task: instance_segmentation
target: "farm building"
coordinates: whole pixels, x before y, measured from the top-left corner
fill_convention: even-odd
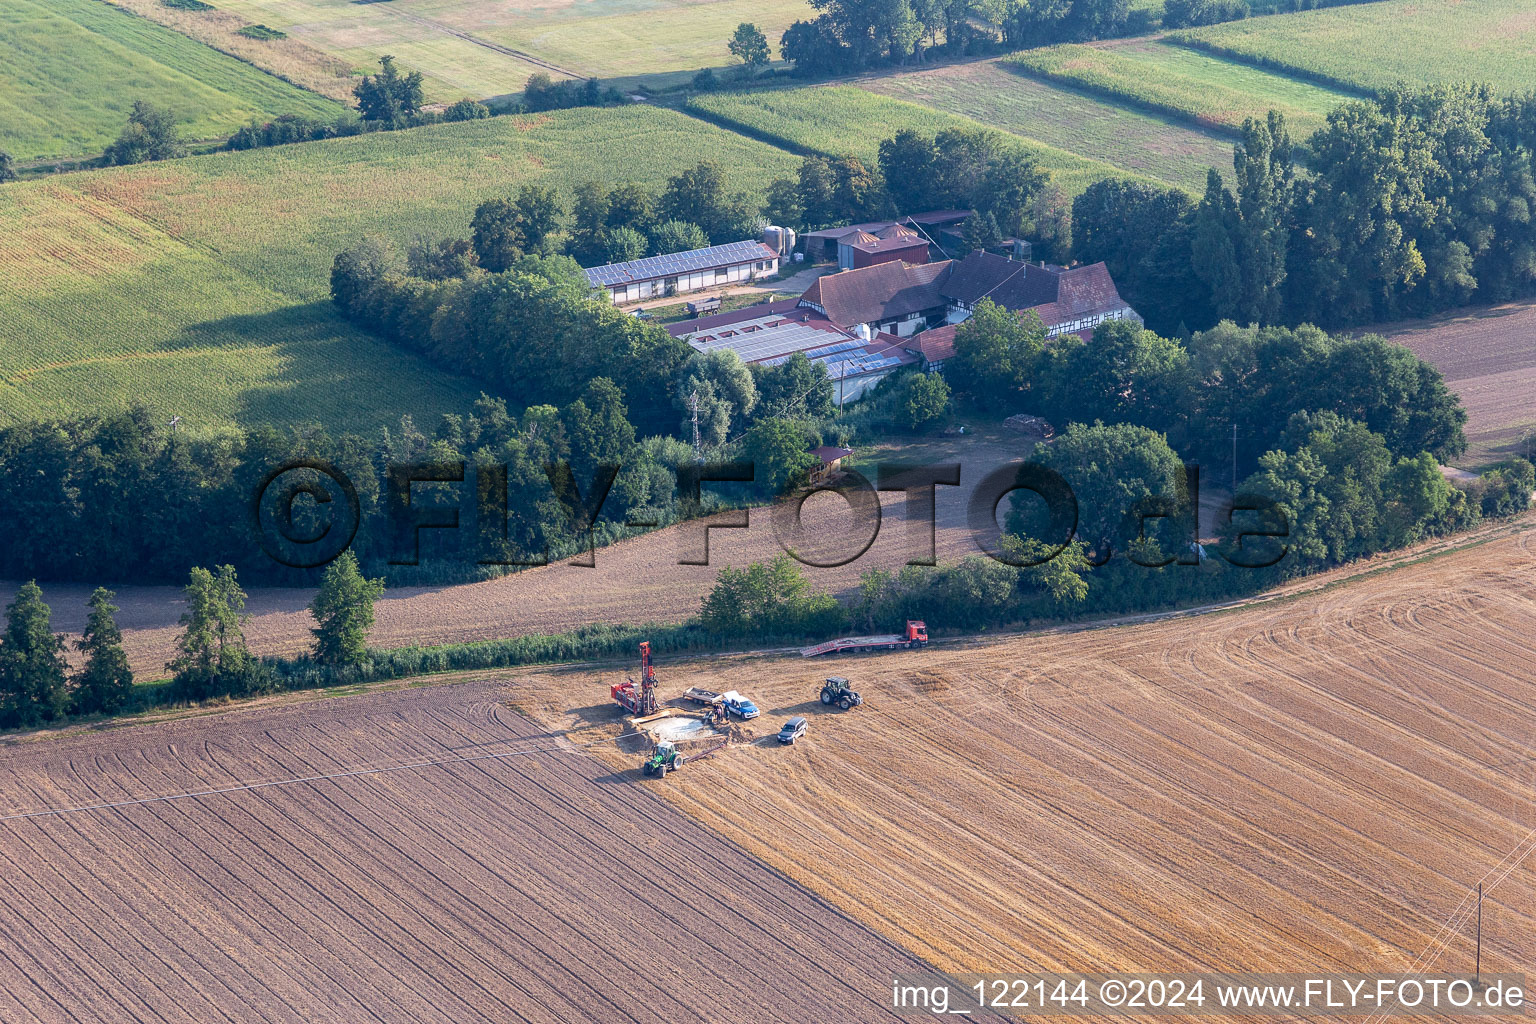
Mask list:
[[[919,357],[924,370],[931,373],[941,373],[946,361],[954,356],[954,343],[957,325],[949,324],[919,332],[906,339],[904,344],[908,351]]]
[[[688,342],[699,353],[725,349],[735,352],[745,363],[769,366],[781,364],[798,352],[825,368],[834,387],[834,400],[838,405],[854,401],[894,370],[919,361],[893,335],[864,336],[841,329],[824,315],[798,305],[798,300],[790,299],[668,326],[669,333]]]
[[[951,261],[911,266],[901,262],[889,262],[827,275],[815,281],[798,302],[801,306],[819,312],[841,329],[857,334],[862,328],[871,336],[882,332],[904,337],[934,321],[942,322],[950,304],[942,292],[942,283],[950,271]]]
[[[1020,312],[1034,310],[1046,326],[1048,337],[1075,332],[1087,339],[1095,326],[1108,320],[1129,319],[1142,323],[1140,315],[1122,299],[1103,262],[1070,268],[1015,260],[989,253],[973,252],[954,265],[940,287],[951,306],[946,318],[949,323],[959,323],[966,319],[984,297],[1006,308]]]
[[[758,279],[778,273],[779,253],[759,240],[743,240],[680,253],[669,254],[586,269],[584,273],[593,288],[605,290],[614,304],[623,304]]]
[[[857,269],[884,263],[900,261],[910,264],[921,264],[929,262],[929,242],[914,229],[898,224],[893,224],[873,232],[857,231],[844,236],[838,243],[838,267],[844,270]]]
[[[838,260],[844,270],[870,263],[843,264],[841,249],[845,242],[862,233],[883,239],[891,229],[896,228],[911,232],[925,241],[932,241],[937,231],[960,224],[969,216],[969,211],[955,210],[943,210],[911,215],[899,221],[885,221],[867,222],[807,232],[801,235],[802,245],[808,260]],[[927,262],[926,249],[921,259],[907,259],[907,262]]]

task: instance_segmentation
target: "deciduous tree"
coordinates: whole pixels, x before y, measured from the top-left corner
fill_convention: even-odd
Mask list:
[[[734,58],[739,61],[746,73],[755,74],[767,65],[771,58],[771,51],[764,33],[754,24],[744,22],[738,25],[728,45],[728,49]]]
[[[112,604],[113,592],[97,587],[89,600],[90,613],[81,638],[74,646],[87,658],[84,667],[74,676],[71,711],[76,714],[115,713],[125,705],[132,691],[134,678],[122,645],[122,635],[113,618],[118,608]]]
[[[0,643],[0,716],[8,727],[32,727],[61,717],[67,705],[64,648],[64,639],[51,631],[51,613],[35,581],[29,581],[18,589],[16,597],[7,608],[7,625]]]
[[[384,579],[366,579],[360,571],[356,555],[347,549],[322,574],[320,587],[309,608],[318,625],[312,630],[315,640],[313,658],[321,664],[337,666],[361,664],[367,657],[367,636],[374,622],[374,604],[385,589]]]
[[[393,128],[405,127],[418,114],[424,98],[422,74],[416,70],[402,76],[396,68],[393,56],[385,55],[380,57],[380,72],[372,76],[365,75],[353,90],[362,120],[377,122]]]

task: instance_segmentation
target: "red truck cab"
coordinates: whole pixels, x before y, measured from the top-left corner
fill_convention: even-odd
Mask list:
[[[924,646],[928,645],[928,637],[925,622],[920,620],[908,620],[906,626],[906,633],[905,637],[909,645]]]

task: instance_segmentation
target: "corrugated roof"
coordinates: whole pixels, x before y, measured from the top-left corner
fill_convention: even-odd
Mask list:
[[[697,351],[704,352],[727,349],[738,354],[744,362],[772,365],[785,359],[794,352],[823,348],[842,342],[858,342],[854,338],[836,328],[824,318],[819,317],[806,321],[790,319],[776,313],[765,313],[752,320],[736,321],[728,325],[706,326],[680,336]]]
[[[651,257],[587,269],[583,271],[592,287],[611,287],[615,285],[650,280],[744,263],[779,258],[777,252],[758,240],[743,240],[684,252]]]
[[[813,310],[799,306],[799,298],[788,298],[754,305],[736,310],[680,321],[666,326],[666,330],[674,337],[685,338],[689,336],[732,325],[761,320],[774,313],[779,318],[827,322],[825,317]]]

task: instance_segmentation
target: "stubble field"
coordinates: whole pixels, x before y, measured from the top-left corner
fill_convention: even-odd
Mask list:
[[[0,1018],[10,1022],[387,1022],[391,1024],[557,1022],[900,1020],[885,1007],[892,973],[924,971],[925,965],[590,758],[580,747],[510,711],[491,686],[455,686],[240,712],[0,750],[0,936]],[[117,806],[27,817],[21,815],[104,803]]]
[[[376,606],[376,624],[369,641],[380,648],[465,642],[494,638],[563,632],[591,623],[680,622],[696,614],[721,567],[769,560],[782,551],[771,514],[762,509],[751,511],[749,529],[711,530],[708,566],[680,564],[701,556],[703,523],[682,524],[647,533],[597,551],[593,569],[560,563],[483,582],[445,587],[405,587],[388,590]],[[883,450],[890,461],[962,461],[962,486],[936,488],[933,542],[937,559],[951,562],[978,551],[967,526],[967,502],[975,484],[988,471],[1031,452],[1033,445],[1014,433],[984,431],[956,441],[933,441]],[[160,677],[174,650],[178,619],[186,607],[181,589],[168,586],[117,586],[118,619],[133,670],[146,680]],[[855,588],[860,573],[879,566],[894,570],[925,551],[928,533],[906,519],[902,492],[882,492],[882,519],[877,537],[867,553],[849,564],[827,568],[802,567],[814,584],[839,593]],[[311,647],[313,620],[307,609],[314,591],[295,588],[253,588],[246,608],[253,615],[245,630],[253,651],[265,655],[297,655]],[[91,586],[44,585],[55,629],[73,634],[83,628]],[[804,505],[803,520],[813,532],[825,536],[847,532],[848,505],[836,495],[818,494]],[[0,581],[0,604],[13,598],[15,583]]]
[[[1308,596],[1217,614],[1110,629],[826,661],[750,658],[661,664],[664,696],[691,685],[740,689],[765,709],[756,731],[764,736],[789,715],[810,715],[808,737],[789,750],[763,742],[691,767],[655,787],[666,799],[868,925],[948,971],[1070,970],[1471,971],[1468,891],[1485,882],[1484,971],[1521,970],[1535,950],[1536,875],[1527,859],[1536,847],[1536,733],[1528,710],[1536,702],[1536,534],[1530,531]],[[552,670],[519,675],[519,698],[554,726],[574,721],[618,674]],[[820,678],[846,674],[868,702],[849,713],[826,712],[815,698]],[[604,755],[617,770],[634,763],[615,748]]]
[[[429,100],[448,101],[466,96],[476,99],[521,91],[529,74],[538,72],[577,77],[681,79],[704,67],[719,67],[729,64],[728,39],[742,21],[756,22],[775,49],[784,30],[795,20],[813,14],[804,0],[710,0],[600,0],[586,3],[546,0],[401,0],[361,4],[346,0],[223,0],[218,6],[243,18],[285,30],[296,41],[360,69],[372,68],[381,54],[393,54],[405,66],[422,71]]]

